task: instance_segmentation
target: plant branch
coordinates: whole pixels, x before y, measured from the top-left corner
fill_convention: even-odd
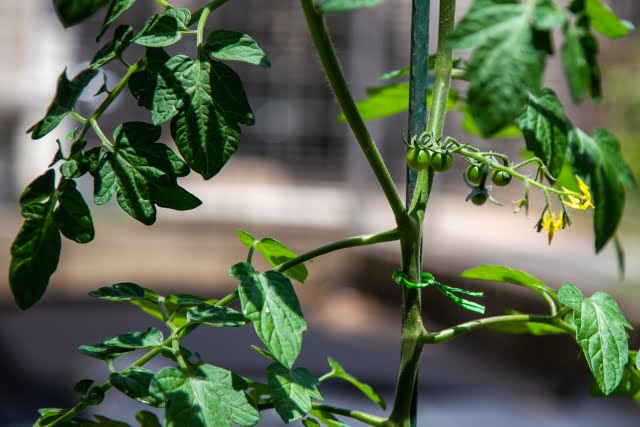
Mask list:
[[[89,118],[85,120],[84,125],[75,139],[76,141],[84,138],[89,130],[93,125],[92,123],[97,123],[98,118],[102,115],[126,87],[129,79],[133,73],[134,73],[144,64],[144,57],[128,68],[127,72],[116,85],[112,91],[108,95]]]
[[[166,9],[168,9],[172,8],[171,4],[164,0],[155,0],[156,3]]]
[[[291,259],[273,268],[273,270],[282,273],[292,268],[309,260],[334,251],[354,247],[372,245],[380,243],[395,241],[399,239],[399,233],[398,229],[395,229],[382,232],[357,236],[347,238],[327,244]]]
[[[376,427],[384,427],[387,425],[385,419],[374,415],[359,411],[358,411],[312,402],[312,408],[316,410],[342,416],[348,417],[366,424]],[[258,411],[273,409],[274,405],[273,401],[267,401],[258,404]]]
[[[558,316],[546,316],[527,314],[516,314],[514,315],[505,315],[485,318],[463,323],[453,327],[437,332],[424,334],[422,340],[423,344],[435,344],[450,340],[459,336],[475,330],[491,326],[518,323],[526,323],[530,322],[547,324],[558,328],[568,335],[574,336],[576,332],[574,328],[565,322]]]
[[[406,221],[406,214],[404,206],[388,170],[358,110],[341,68],[331,40],[322,14],[316,9],[314,0],[300,0],[301,2],[314,45],[336,99],[354,135],[373,171],[382,189],[393,212],[398,226]]]
[[[131,364],[127,369],[133,367],[141,367],[159,355],[167,346],[171,345],[177,338],[178,340],[189,334],[200,325],[197,323],[186,325],[175,331],[158,346],[155,347]],[[33,427],[52,427],[60,424],[66,421],[71,421],[77,415],[83,412],[89,405],[84,399],[70,409],[62,416],[47,424],[36,423]],[[219,307],[227,306],[238,298],[237,290],[218,301],[215,305]],[[114,386],[108,379],[101,387],[105,393]],[[178,346],[178,355],[181,355]]]

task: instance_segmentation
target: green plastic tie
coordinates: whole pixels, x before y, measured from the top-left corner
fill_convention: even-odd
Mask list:
[[[422,272],[420,283],[415,283],[410,281],[405,273],[400,270],[396,270],[392,273],[392,277],[395,282],[403,286],[410,288],[424,288],[430,286],[436,287],[440,293],[451,300],[462,308],[476,313],[483,314],[485,313],[485,306],[458,296],[457,294],[475,297],[482,297],[484,292],[477,292],[442,284],[436,280],[432,274],[427,272]]]

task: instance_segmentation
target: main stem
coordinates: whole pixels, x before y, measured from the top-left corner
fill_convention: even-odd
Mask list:
[[[417,385],[418,369],[423,346],[421,339],[424,329],[421,310],[421,290],[411,288],[403,288],[402,339],[400,368],[397,381],[393,408],[388,421],[390,425],[401,427],[415,427],[417,423]],[[413,0],[412,9],[409,116],[409,139],[420,135],[426,130],[427,112],[426,108],[428,82],[429,21],[430,0]],[[421,273],[422,218],[411,216],[411,226],[404,230],[401,236],[402,268],[410,281],[419,282]],[[411,204],[410,196],[414,193],[418,177],[415,171],[408,169],[406,189],[407,207]],[[424,176],[428,178],[433,176],[432,172]]]

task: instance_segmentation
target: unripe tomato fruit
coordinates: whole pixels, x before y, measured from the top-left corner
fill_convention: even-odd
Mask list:
[[[493,170],[491,176],[493,183],[498,186],[506,186],[510,183],[512,178],[510,174],[506,172],[498,170]]]
[[[474,164],[472,164],[467,168],[466,173],[466,177],[469,182],[476,185],[480,183],[481,182],[483,173],[482,172],[483,166]]]
[[[427,168],[430,164],[430,158],[429,153],[425,150],[418,148],[412,148],[407,152],[406,159],[407,163],[411,169],[417,171],[421,171]]]
[[[474,195],[471,199],[472,203],[475,205],[479,206],[484,205],[488,198],[488,194],[484,192],[482,192]]]
[[[447,153],[435,153],[432,157],[431,161],[431,165],[435,171],[439,172],[443,172],[448,170],[452,168],[453,162],[453,158],[451,154]]]

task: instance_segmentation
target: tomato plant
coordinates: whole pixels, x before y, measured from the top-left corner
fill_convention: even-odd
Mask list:
[[[423,268],[421,240],[435,173],[452,169],[455,155],[471,165],[464,176],[471,191],[466,199],[479,206],[494,201],[485,183],[489,169],[496,187],[519,181],[524,192],[516,207],[530,209],[529,191],[542,193],[537,231],[547,230],[549,239],[570,225],[572,210],[592,211],[596,253],[613,241],[620,257],[624,255],[616,234],[624,207],[626,190],[636,184],[613,133],[601,128],[590,134],[573,125],[555,91],[543,86],[543,74],[556,37],[562,37],[560,54],[572,100],[601,99],[596,32],[613,39],[627,35],[632,28],[600,0],[574,0],[568,3],[551,0],[476,0],[456,22],[456,0],[439,0],[437,51],[429,56],[429,0],[412,1],[410,65],[382,74],[383,85],[368,91],[368,98],[356,102],[345,78],[326,23],[333,15],[379,5],[383,0],[299,0],[311,41],[340,109],[374,175],[395,222],[393,229],[347,237],[298,254],[271,237],[256,238],[242,229],[237,238],[247,249],[247,260],[239,260],[229,270],[234,289],[227,296],[164,295],[136,283],[118,283],[91,291],[91,298],[133,305],[162,322],[164,330],[143,327],[79,349],[86,355],[106,362],[106,383],[83,380],[74,386],[81,396],[76,406],[65,409],[42,409],[35,426],[93,425],[81,414],[101,403],[106,392],[119,392],[146,405],[162,409],[167,427],[253,425],[259,423],[264,411],[274,410],[285,424],[300,420],[305,426],[344,426],[345,417],[376,427],[407,427],[416,424],[417,375],[423,349],[481,328],[536,335],[563,335],[576,342],[592,374],[597,395],[640,395],[640,358],[628,345],[631,326],[611,296],[599,291],[588,297],[569,282],[556,289],[524,271],[486,264],[462,272],[462,278],[518,285],[532,290],[546,306],[545,312],[485,316],[485,307],[476,300],[484,294],[441,283]],[[26,310],[35,305],[46,292],[60,256],[62,237],[83,245],[96,238],[91,208],[77,187],[78,178],[93,180],[93,203],[99,206],[115,199],[123,212],[147,227],[155,223],[158,209],[189,210],[200,207],[201,200],[181,186],[181,180],[192,171],[208,181],[216,176],[239,148],[242,126],[252,126],[256,120],[241,79],[232,67],[236,61],[268,69],[271,63],[262,46],[247,33],[212,27],[207,18],[228,2],[242,11],[239,1],[215,0],[181,9],[171,0],[154,0],[163,10],[142,22],[130,22],[126,12],[137,0],[52,0],[63,26],[74,26],[105,10],[97,38],[107,37],[86,69],[71,78],[63,71],[58,80],[57,91],[43,118],[27,131],[36,140],[51,134],[65,118],[76,123],[68,153],[59,148],[49,167],[25,189],[19,201],[24,221],[11,247],[10,284],[17,306]],[[385,411],[383,398],[329,357],[329,372],[320,376],[297,364],[307,325],[294,283],[307,280],[306,262],[335,251],[396,241],[400,249],[399,266],[388,278],[402,287],[401,359],[393,402],[384,416],[323,403],[323,381],[329,378],[345,379]],[[244,377],[184,348],[182,340],[196,329],[252,327],[263,346],[257,352],[264,357],[266,382]],[[367,127],[366,121],[409,110],[408,178],[403,199]],[[515,127],[534,156],[516,163],[496,150],[487,151],[443,133],[448,110],[456,108],[465,112],[466,128],[488,139]],[[427,330],[423,323],[422,290],[430,286],[455,309],[467,309],[479,318],[440,330]],[[125,67],[115,87],[101,90],[99,104],[90,114],[80,115],[75,106],[88,86],[112,60]],[[121,122],[110,136],[101,129],[102,116],[121,97],[131,96],[143,110],[147,120]],[[144,427],[162,425],[154,413],[144,410],[135,415]],[[114,364],[114,359],[137,350],[145,353],[130,365]],[[567,189],[556,180],[564,170],[575,176],[575,187]],[[154,372],[143,365],[160,355],[168,359],[164,367]],[[261,272],[252,262],[258,253],[270,267]],[[168,131],[176,146],[165,144],[160,136]],[[98,416],[98,425],[123,425]],[[451,80],[460,79],[460,89],[451,89]]]

